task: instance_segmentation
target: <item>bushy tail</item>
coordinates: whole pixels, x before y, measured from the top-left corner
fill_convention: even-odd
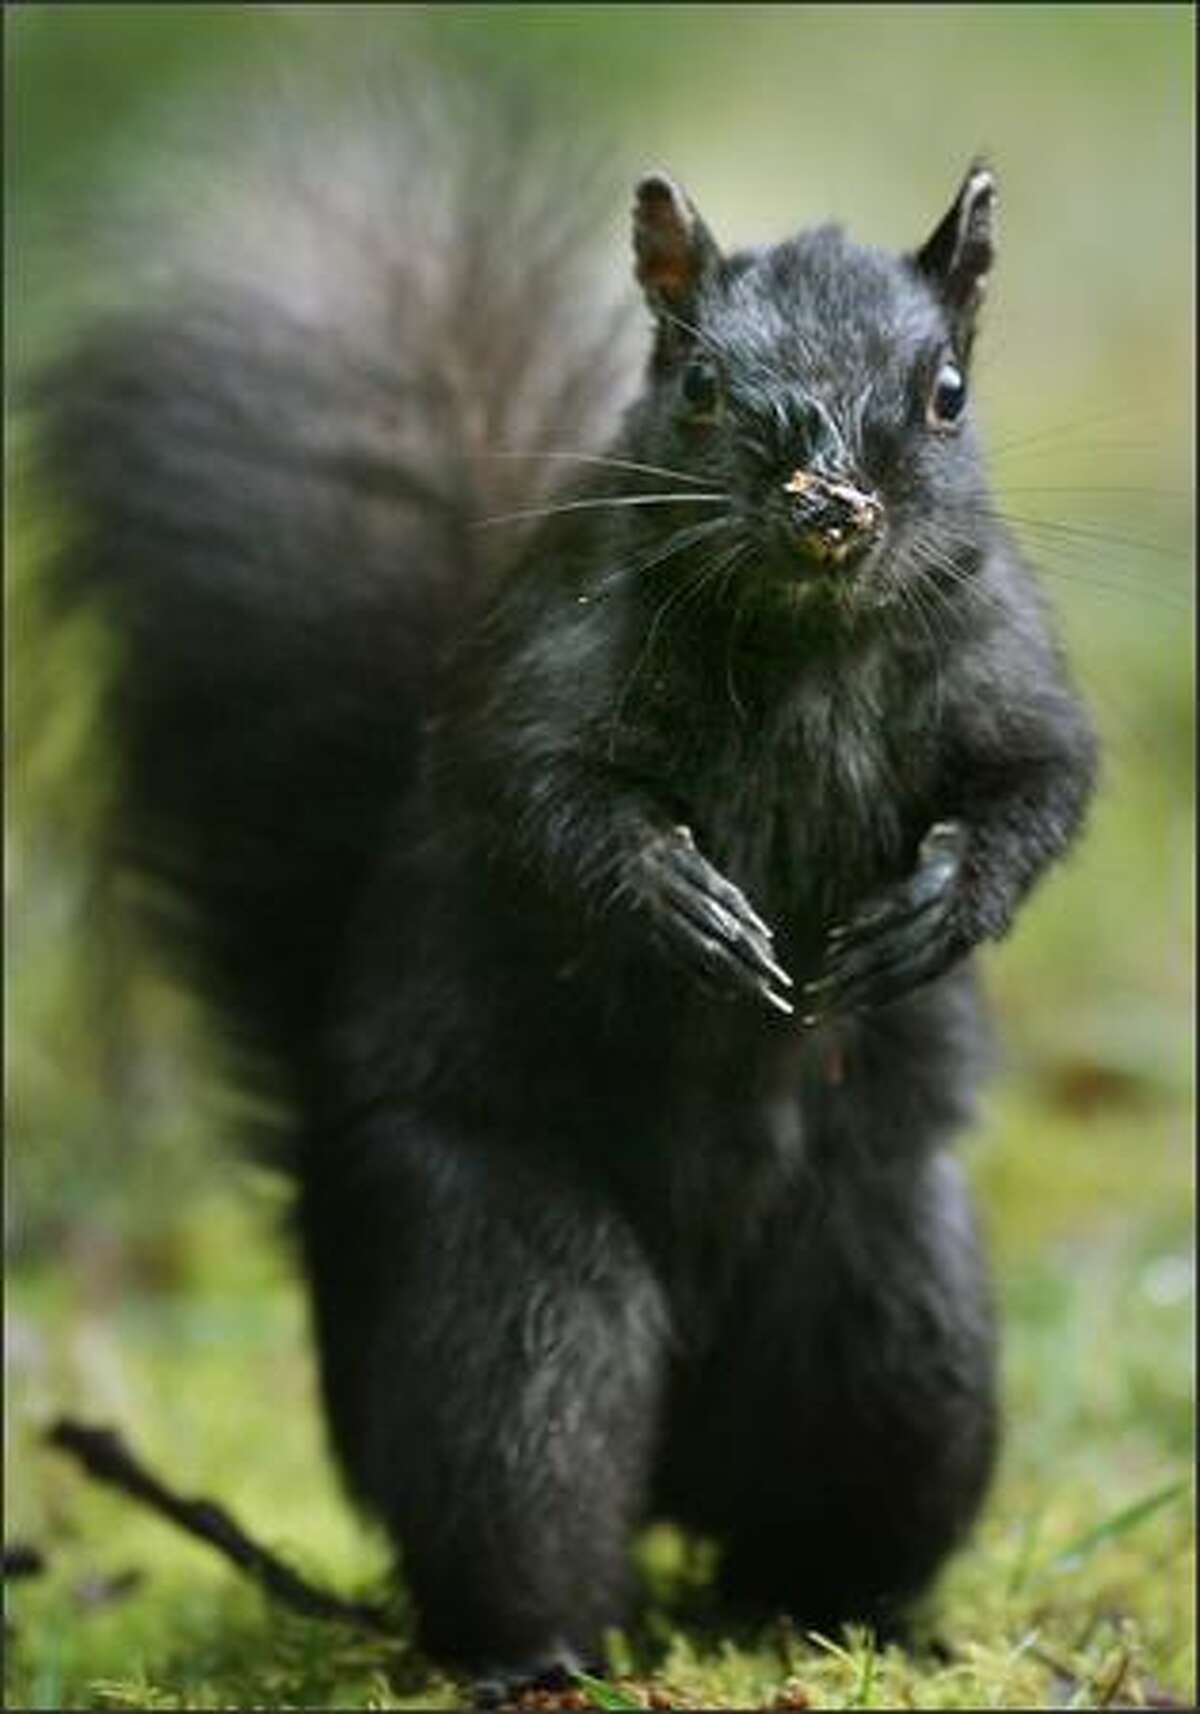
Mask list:
[[[299,1068],[327,1000],[346,923],[413,778],[441,655],[513,552],[513,530],[477,528],[480,518],[538,505],[560,465],[515,453],[594,447],[623,376],[612,313],[599,308],[593,239],[608,240],[591,165],[569,161],[562,125],[519,91],[424,67],[319,80],[291,76],[286,88],[197,103],[202,127],[244,132],[198,171],[164,179],[161,201],[187,205],[175,216],[104,216],[107,250],[121,253],[113,302],[38,381],[41,469],[64,531],[55,584],[70,599],[103,604],[119,647],[110,703],[122,761],[121,838],[218,1002],[237,1044]]]

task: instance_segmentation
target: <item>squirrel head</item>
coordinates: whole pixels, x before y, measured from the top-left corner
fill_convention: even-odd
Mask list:
[[[699,476],[730,498],[730,514],[770,571],[796,589],[833,582],[866,590],[873,602],[897,585],[914,554],[927,564],[971,543],[984,498],[981,461],[972,426],[967,384],[977,316],[994,256],[996,189],[992,170],[977,160],[925,243],[901,256],[850,241],[837,226],[808,230],[779,244],[725,255],[687,194],[663,173],[647,176],[636,187],[633,232],[636,277],[655,321],[647,390],[630,418],[641,455]]]

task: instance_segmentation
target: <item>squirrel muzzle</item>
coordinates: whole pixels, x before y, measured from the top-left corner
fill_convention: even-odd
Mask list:
[[[878,537],[883,521],[883,508],[880,499],[844,478],[797,469],[783,486],[788,510],[788,522],[795,543],[806,556],[825,564],[842,566],[859,557]]]

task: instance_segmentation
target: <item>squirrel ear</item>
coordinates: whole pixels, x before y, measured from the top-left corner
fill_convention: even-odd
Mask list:
[[[985,163],[977,160],[970,168],[950,209],[920,250],[911,259],[914,266],[935,290],[946,308],[956,340],[969,347],[975,313],[985,293],[987,276],[994,258],[997,198],[995,176]]]
[[[644,176],[636,186],[633,229],[636,277],[652,310],[657,314],[686,314],[702,281],[716,270],[721,258],[716,243],[688,197],[663,173]]]

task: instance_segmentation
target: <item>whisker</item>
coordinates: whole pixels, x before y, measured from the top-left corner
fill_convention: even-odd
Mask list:
[[[722,516],[679,529],[668,539],[667,543],[659,546],[648,556],[631,564],[623,563],[618,566],[601,581],[597,591],[603,592],[614,585],[638,577],[662,563],[677,553],[725,529],[729,520]]]
[[[921,555],[920,569],[935,572],[939,580],[925,579],[929,592],[935,596],[944,610],[949,611],[950,599],[949,590],[941,587],[943,582],[979,604],[990,608],[994,614],[1003,617],[1008,609],[1000,594],[985,583],[979,573],[968,573],[954,559],[948,549],[944,537],[917,529],[912,538],[912,558]],[[965,537],[962,545],[969,545]]]
[[[1124,547],[1170,560],[1178,560],[1178,551],[1153,542],[1056,520],[1012,513],[998,508],[979,508],[979,514],[1028,529],[1037,530],[1086,543],[1095,543],[1100,545]]]
[[[605,455],[561,450],[520,451],[503,449],[486,453],[482,456],[499,460],[538,459],[553,461],[568,461],[671,478],[696,486],[706,487],[705,479],[673,468]]]
[[[729,495],[722,493],[630,495],[580,499],[541,507],[527,508],[474,521],[472,528],[484,528],[509,522],[548,517],[570,512],[608,507],[616,508],[663,504],[728,504]]]
[[[1122,423],[1136,423],[1147,418],[1147,412],[1133,409],[1102,413],[1034,431],[1030,434],[1005,438],[991,443],[988,448],[989,456],[1008,455],[1053,441],[1057,444],[1067,443],[1099,428]]]
[[[725,681],[731,705],[740,724],[745,725],[748,718],[746,710],[737,691],[734,668],[734,657],[737,629],[751,591],[747,583],[735,605],[727,642],[725,661]],[[752,553],[752,543],[742,540],[737,543],[725,569],[725,584],[730,585],[739,566]]]
[[[901,605],[917,616],[929,641],[934,693],[934,726],[940,722],[943,704],[942,652],[947,639],[944,631],[939,631],[936,621],[936,605],[932,614],[925,604],[919,566],[910,561],[918,576],[912,579],[901,577],[896,585]]]
[[[1145,487],[1138,485],[1114,485],[1106,484],[1084,485],[1017,485],[1004,481],[999,485],[1003,493],[1034,494],[1124,495],[1149,498],[1189,501],[1194,497],[1186,490]]]
[[[1146,600],[1176,611],[1190,611],[1191,603],[1177,592],[1165,588],[1132,574],[1125,580],[1110,569],[1109,574],[1102,576],[1091,570],[1067,569],[1049,557],[1050,552],[1058,553],[1069,552],[1088,555],[1089,560],[1095,556],[1090,546],[1074,541],[1055,541],[1049,543],[1046,552],[1033,555],[1031,567],[1033,574],[1076,584],[1142,601]],[[974,590],[977,596],[995,598],[994,593],[975,579],[965,577],[960,569],[947,562],[940,568],[948,578]]]
[[[617,736],[624,711],[640,673],[650,657],[656,637],[666,617],[687,597],[692,597],[707,585],[722,569],[723,561],[718,558],[704,562],[693,577],[684,579],[678,587],[670,591],[656,609],[636,658],[623,686],[611,720],[608,753],[610,762],[615,758]]]
[[[1115,593],[1137,602],[1148,601],[1152,604],[1181,613],[1191,612],[1192,603],[1187,599],[1157,586],[1137,583],[1133,578],[1126,582],[1102,578],[1088,572],[1067,569],[1048,560],[1039,559],[1036,563],[1036,571],[1054,579],[1108,593]]]
[[[949,631],[942,621],[949,611],[950,591],[923,575],[930,562],[928,557],[914,554],[912,563],[917,575],[915,579],[905,584],[905,590],[922,613],[931,632],[934,645],[943,645],[950,640]],[[950,584],[966,589],[970,587],[970,579],[951,576],[948,580]]]

